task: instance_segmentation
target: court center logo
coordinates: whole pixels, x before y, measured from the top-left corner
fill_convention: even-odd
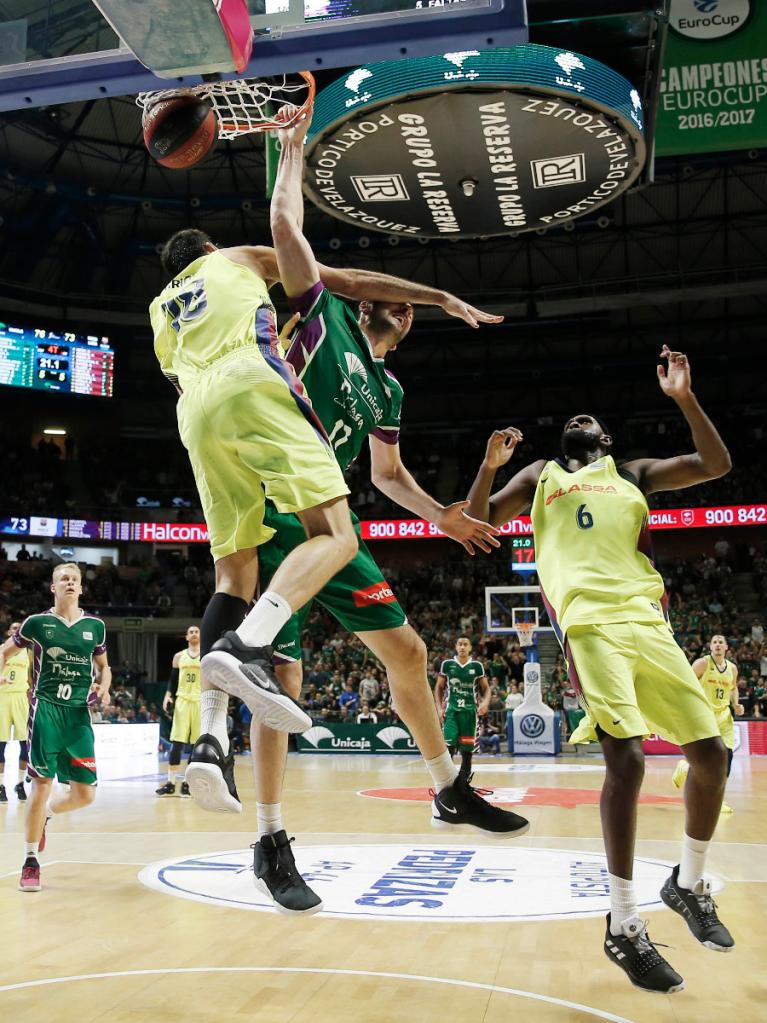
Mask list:
[[[604,915],[610,908],[607,866],[603,856],[576,851],[516,847],[476,846],[470,843],[452,845],[402,844],[294,846],[298,869],[324,902],[324,915],[336,918],[365,918],[385,921],[496,922]],[[141,882],[157,892],[206,903],[253,911],[273,910],[272,904],[253,883],[252,852],[246,849],[171,859],[145,867],[138,876]],[[659,890],[671,871],[670,863],[639,858],[634,869],[639,908],[644,911],[661,907]],[[715,879],[715,890],[722,888],[719,879]]]
[[[751,14],[751,0],[673,0],[669,18],[671,27],[680,34],[689,38],[700,40],[708,40],[722,38],[732,35],[745,25]]]

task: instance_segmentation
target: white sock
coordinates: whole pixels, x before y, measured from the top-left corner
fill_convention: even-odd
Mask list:
[[[621,925],[627,920],[639,917],[634,881],[614,875],[608,874],[609,879],[611,912],[610,927],[611,934],[616,935],[623,933]]]
[[[679,886],[686,889],[692,890],[696,884],[703,876],[705,861],[710,841],[696,840],[685,834],[683,839],[678,881]]]
[[[292,609],[286,600],[280,595],[274,591],[269,590],[262,594],[260,598],[236,631],[239,638],[247,645],[253,647],[258,647],[270,644],[280,630],[292,616]]]
[[[39,852],[39,842],[34,842],[32,843],[26,843],[26,857],[33,856],[37,859]]]
[[[229,741],[227,725],[228,694],[217,690],[207,690],[202,692],[200,709],[201,719],[201,735],[211,734],[218,740],[225,756],[229,751]]]
[[[257,825],[259,837],[266,835],[274,834],[279,831],[283,830],[281,803],[266,804],[256,803],[257,815]]]
[[[448,751],[446,750],[440,756],[425,761],[432,778],[435,790],[438,792],[452,785],[458,775],[458,768],[452,760]]]
[[[169,764],[168,771],[168,782],[175,785],[177,778],[177,765],[170,766]]]

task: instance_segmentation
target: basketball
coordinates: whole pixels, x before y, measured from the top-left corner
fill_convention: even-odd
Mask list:
[[[161,100],[147,109],[143,119],[143,131],[145,144],[151,156],[161,165],[173,169],[187,169],[196,165],[205,157],[214,145],[217,135],[217,121],[215,113],[207,103],[195,96],[181,95]]]

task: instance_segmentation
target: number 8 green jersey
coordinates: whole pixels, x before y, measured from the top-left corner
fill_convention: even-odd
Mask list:
[[[33,649],[32,696],[62,706],[85,706],[96,673],[93,657],[106,651],[106,630],[102,620],[83,612],[80,618],[70,624],[52,609],[48,612],[30,616],[22,624],[14,639],[17,646]]]
[[[303,316],[285,357],[305,386],[314,409],[328,435],[338,463],[344,470],[358,457],[365,439],[371,434],[386,443],[398,444],[403,390],[394,376],[386,369],[382,358],[375,358],[351,308],[343,301],[331,295],[319,281],[311,290],[290,304]]]

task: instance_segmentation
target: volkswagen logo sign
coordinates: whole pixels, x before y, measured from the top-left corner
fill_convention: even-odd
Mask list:
[[[528,714],[521,720],[520,727],[522,733],[525,737],[533,739],[541,736],[545,729],[545,721],[539,714]]]

